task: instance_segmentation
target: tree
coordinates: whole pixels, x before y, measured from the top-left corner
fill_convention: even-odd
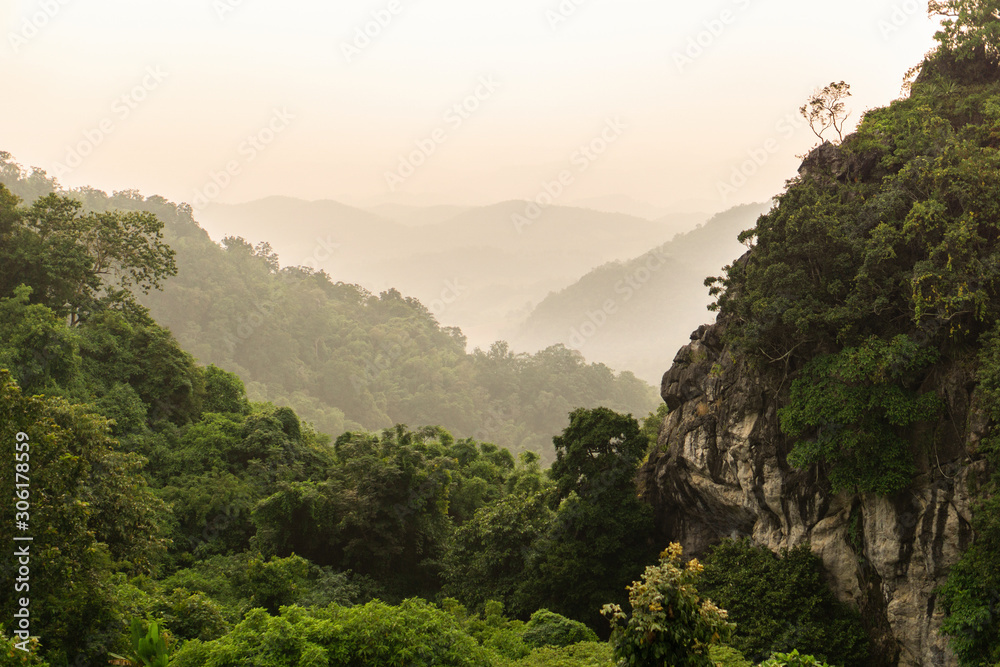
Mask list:
[[[163,241],[163,223],[152,213],[132,211],[115,211],[82,213],[83,206],[79,201],[56,194],[48,194],[21,213],[20,225],[31,233],[51,259],[38,259],[45,263],[43,272],[51,286],[47,295],[51,300],[47,305],[68,314],[72,324],[78,322],[83,314],[100,302],[119,305],[132,300],[131,287],[147,293],[154,288],[159,288],[163,279],[177,273],[173,250]]]
[[[516,613],[526,614],[532,610],[518,608],[514,596],[524,578],[527,556],[533,543],[548,529],[554,513],[547,507],[543,494],[510,495],[477,510],[472,518],[456,530],[445,563],[446,591],[476,610],[490,600],[497,600]]]
[[[647,567],[641,581],[634,582],[628,589],[632,614],[629,618],[617,604],[606,604],[601,612],[609,619],[613,629],[611,640],[619,666],[644,667],[655,665],[670,665],[674,667],[715,667],[708,650],[710,645],[724,642],[732,632],[733,625],[727,622],[727,612],[700,596],[695,585],[703,568],[696,559],[681,567],[682,547],[675,543],[661,553],[659,565]]]
[[[821,141],[825,141],[823,135],[827,130],[832,129],[837,132],[838,141],[842,141],[844,124],[851,113],[846,111],[844,100],[851,96],[850,85],[845,82],[833,82],[821,90],[814,92],[808,103],[800,108],[801,115],[808,120],[811,129]]]
[[[112,575],[116,568],[134,574],[151,571],[162,545],[156,525],[164,506],[153,497],[139,472],[142,461],[137,455],[115,452],[107,421],[60,399],[42,396],[26,397],[7,372],[0,369],[0,441],[4,458],[12,463],[0,480],[0,495],[11,500],[19,496],[28,505],[26,525],[16,533],[35,538],[27,545],[30,573],[29,589],[22,590],[31,601],[31,634],[42,637],[44,658],[60,666],[80,657],[93,662],[103,658],[125,629]],[[0,523],[0,539],[7,544],[14,544],[14,516]],[[7,592],[15,590],[15,569],[0,569],[0,583]],[[0,616],[13,619],[15,596],[0,597]],[[30,480],[28,488],[15,488],[15,471]],[[44,582],[58,582],[58,587]]]
[[[632,415],[622,415],[604,407],[592,409],[578,409],[570,414],[570,424],[560,435],[553,438],[556,454],[556,460],[551,469],[551,474],[556,483],[560,497],[567,497],[571,491],[575,491],[583,497],[596,498],[611,489],[629,485],[634,477],[636,468],[646,451],[648,442]]]
[[[652,531],[652,512],[647,504],[639,500],[635,483],[636,469],[648,446],[648,440],[631,415],[622,415],[606,408],[580,409],[571,413],[569,426],[553,440],[558,456],[550,471],[561,501],[551,523],[530,549],[518,590],[516,608],[521,611],[544,607],[597,628],[604,628],[597,611],[600,604],[619,596],[626,585],[638,575],[642,564],[655,556],[655,548],[648,538]]]
[[[929,15],[945,17],[941,29],[935,36],[946,52],[953,53],[961,59],[971,58],[977,53],[985,53],[992,61],[997,59],[1000,40],[1000,0],[930,0],[928,8]]]

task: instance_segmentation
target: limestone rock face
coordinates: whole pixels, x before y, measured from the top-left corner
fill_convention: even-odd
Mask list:
[[[722,325],[701,327],[678,354],[662,381],[661,394],[671,410],[660,434],[659,449],[640,470],[639,487],[655,509],[661,538],[681,542],[688,554],[696,555],[725,537],[747,537],[776,551],[807,543],[822,560],[838,597],[859,607],[868,630],[884,654],[895,656],[888,664],[909,667],[941,667],[958,665],[939,631],[942,620],[934,592],[972,539],[969,476],[984,474],[983,462],[973,463],[970,454],[983,430],[970,406],[973,382],[965,370],[953,369],[934,379],[935,389],[946,399],[948,428],[933,436],[934,444],[918,456],[918,473],[909,489],[892,498],[832,492],[819,471],[791,469],[785,457],[793,444],[780,432],[777,411],[782,388],[738,360],[722,342]]]

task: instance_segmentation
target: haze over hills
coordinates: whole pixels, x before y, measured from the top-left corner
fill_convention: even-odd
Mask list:
[[[514,200],[477,208],[450,206],[418,207],[383,205],[365,210],[330,201],[308,202],[281,196],[237,205],[212,204],[199,213],[199,220],[214,240],[238,235],[253,243],[267,241],[284,261],[324,270],[335,279],[358,284],[376,293],[395,287],[425,303],[442,324],[461,327],[473,346],[487,347],[512,327],[549,293],[567,287],[594,268],[610,261],[626,260],[664,242],[679,231],[690,229],[700,220],[697,214],[681,214],[654,221],[628,215],[561,206],[549,206],[532,219],[528,202]]]
[[[443,222],[467,211],[472,207],[447,205],[417,206],[387,203],[363,208],[368,211],[377,215],[410,227],[419,227]]]
[[[703,280],[718,273],[746,250],[736,239],[740,232],[753,226],[757,218],[771,207],[770,203],[738,206],[714,217],[710,221],[629,261],[609,263],[595,269],[572,285],[545,298],[507,338],[517,349],[536,350],[557,342],[578,350],[588,359],[604,363],[614,368],[627,369],[655,385],[675,353],[695,328],[715,319],[706,309],[711,301]]]

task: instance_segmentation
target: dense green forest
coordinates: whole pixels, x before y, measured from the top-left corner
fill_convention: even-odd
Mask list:
[[[4,492],[24,503],[15,530],[34,533],[20,560],[3,569],[3,585],[23,584],[30,598],[4,600],[4,617],[31,621],[5,629],[2,664],[85,665],[126,653],[156,664],[193,665],[253,664],[606,665],[613,659],[601,605],[626,603],[626,588],[657,555],[650,509],[636,496],[635,475],[663,411],[642,423],[606,408],[576,409],[553,444],[557,457],[544,473],[534,452],[512,453],[493,444],[455,437],[440,427],[344,433],[334,440],[317,432],[290,408],[249,400],[241,378],[216,366],[201,367],[138,302],[134,292],[154,289],[176,271],[175,253],[163,239],[163,224],[149,212],[113,210],[85,213],[77,200],[51,193],[26,206],[0,185],[0,250],[3,268],[0,304],[0,436],[21,477],[4,478]],[[10,542],[16,526],[5,522],[0,537]],[[706,661],[708,641],[691,646]]]
[[[628,372],[617,374],[602,364],[587,364],[579,353],[557,345],[534,355],[516,354],[500,341],[488,350],[466,351],[466,342],[460,330],[440,326],[426,306],[393,290],[375,296],[356,286],[334,281],[324,273],[301,267],[282,267],[267,243],[254,246],[232,236],[215,245],[193,219],[190,207],[128,191],[110,195],[86,188],[63,194],[81,203],[82,211],[100,213],[112,211],[153,214],[163,222],[162,241],[174,251],[172,277],[157,290],[136,297],[196,360],[235,372],[246,382],[249,398],[291,406],[319,430],[336,436],[348,430],[388,428],[397,424],[440,424],[459,436],[491,441],[516,453],[535,450],[547,463],[552,461],[551,437],[566,426],[568,413],[574,408],[604,406],[642,416],[656,409],[655,390]],[[57,191],[58,184],[41,172],[20,168],[9,154],[0,154],[0,181],[27,204]]]
[[[620,627],[612,636],[600,609],[627,604],[629,583],[656,572],[680,572],[678,551],[659,553],[650,508],[638,498],[634,473],[656,438],[663,409],[641,421],[607,408],[576,408],[552,444],[556,457],[544,472],[538,454],[455,436],[439,426],[346,432],[332,440],[286,407],[250,399],[240,376],[213,365],[201,367],[139,302],[139,296],[170,282],[178,269],[177,252],[166,242],[165,223],[147,210],[85,208],[78,199],[50,192],[27,206],[0,184],[0,411],[0,437],[20,476],[4,478],[4,492],[27,508],[16,524],[4,522],[0,540],[31,532],[32,541],[20,562],[7,561],[2,584],[27,586],[29,605],[5,597],[4,618],[30,618],[30,624],[4,627],[3,664],[86,665],[121,654],[178,665],[247,665],[302,664],[607,665],[638,630]],[[677,637],[676,649],[707,665],[710,645],[729,635],[730,625],[717,619],[701,628],[697,609],[712,610],[711,604],[687,593],[693,634]],[[743,665],[736,649],[718,646],[712,654]],[[420,305],[390,296],[375,300],[375,307],[394,302],[409,310]],[[813,604],[837,613],[838,604],[827,595]],[[766,648],[792,650],[794,645],[777,637]],[[819,577],[815,558],[805,568]],[[668,581],[661,594],[677,592]],[[322,275],[315,281],[337,289]]]
[[[90,189],[61,194],[43,173],[22,170],[4,154],[0,202],[0,444],[14,471],[0,482],[10,515],[0,522],[0,539],[17,550],[0,571],[1,602],[0,667],[126,664],[184,667],[427,665],[518,667],[883,665],[858,611],[835,600],[808,545],[775,554],[746,540],[726,540],[692,559],[660,535],[635,473],[656,444],[665,406],[638,421],[626,406],[648,404],[648,387],[557,347],[534,356],[515,355],[502,345],[467,355],[460,332],[440,328],[423,306],[392,291],[376,296],[299,268],[282,268],[268,248],[232,239],[214,246],[184,207],[128,191],[110,197]],[[779,379],[781,428],[796,442],[788,463],[817,473],[832,489],[892,496],[907,487],[916,450],[946,438],[939,388],[960,369],[974,379],[976,403],[989,426],[1000,420],[1000,157],[1000,4],[955,0],[931,8],[951,14],[906,98],[867,113],[854,134],[814,150],[773,209],[743,235],[753,249],[711,283],[729,343],[746,365]],[[961,666],[1000,665],[1000,508],[997,493],[1000,445],[991,434],[968,457],[988,462],[977,490],[976,537],[936,598]],[[539,453],[545,432],[552,438],[546,462]]]

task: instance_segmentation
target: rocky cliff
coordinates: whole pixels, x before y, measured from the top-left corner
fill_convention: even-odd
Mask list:
[[[970,483],[985,471],[969,454],[986,427],[971,404],[972,376],[956,364],[930,380],[947,404],[946,416],[929,439],[914,434],[913,442],[934,441],[918,453],[918,473],[908,489],[892,498],[832,493],[821,469],[796,470],[785,459],[793,444],[780,431],[777,412],[788,386],[787,368],[753,370],[723,343],[724,323],[700,328],[678,354],[662,381],[661,394],[671,411],[661,430],[658,449],[640,471],[640,488],[654,507],[663,538],[682,542],[685,552],[696,555],[725,537],[747,537],[776,551],[807,543],[822,560],[838,597],[859,607],[868,630],[889,665],[931,667],[958,665],[939,632],[942,618],[934,593],[972,538]]]

